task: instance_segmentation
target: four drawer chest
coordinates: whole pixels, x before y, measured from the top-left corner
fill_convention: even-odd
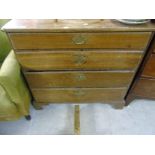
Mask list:
[[[151,23],[135,26],[125,25],[113,20],[12,20],[2,28],[7,33],[22,69],[24,75],[36,104],[41,106],[50,103],[107,103],[112,105],[117,108],[122,108],[125,104],[125,98],[132,83],[138,68],[144,58],[153,35],[154,35],[155,26]]]

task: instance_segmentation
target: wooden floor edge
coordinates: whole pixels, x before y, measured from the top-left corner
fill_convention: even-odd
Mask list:
[[[80,105],[75,105],[74,108],[74,134],[76,135],[80,135]]]

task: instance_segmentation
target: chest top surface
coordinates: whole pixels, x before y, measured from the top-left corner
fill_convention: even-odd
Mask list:
[[[67,20],[63,19],[32,19],[20,19],[18,20],[12,20],[5,25],[2,29],[3,30],[7,32],[107,32],[124,32],[122,31],[131,32],[137,31],[140,32],[148,32],[155,31],[155,24],[151,23],[152,22],[148,23],[139,25],[131,25],[123,24],[115,20],[101,19],[65,19]]]

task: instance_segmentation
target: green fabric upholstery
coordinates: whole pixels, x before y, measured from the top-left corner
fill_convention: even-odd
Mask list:
[[[0,69],[0,120],[13,120],[25,115],[29,115],[29,111],[30,101],[31,100],[29,92],[25,84],[21,74],[20,67],[17,61],[15,56],[14,51],[11,51],[4,61]]]
[[[6,92],[3,87],[0,86],[0,120],[13,120],[20,117],[20,116],[16,107],[15,104],[12,103]]]
[[[6,56],[7,56],[11,49],[11,44],[10,44],[8,39],[6,33],[5,33],[0,30],[0,63],[2,63]],[[10,19],[0,19],[0,28],[6,24],[9,20]]]

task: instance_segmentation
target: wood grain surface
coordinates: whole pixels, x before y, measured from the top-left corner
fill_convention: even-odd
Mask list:
[[[142,73],[142,77],[148,77],[155,78],[155,54],[152,54],[149,58],[145,65],[144,69]]]
[[[41,103],[85,103],[104,102],[115,102],[122,101],[126,93],[127,88],[105,88],[107,89],[101,88],[71,88],[51,89],[53,88],[49,89],[48,88],[46,89],[32,89],[32,92],[35,98],[36,102]]]
[[[55,52],[50,51],[30,52],[16,52],[16,55],[19,62],[23,68],[23,69],[28,70],[35,70],[33,71],[46,70],[134,70],[137,66],[141,60],[142,56],[142,52],[135,52],[126,50],[122,51],[123,50],[110,51],[106,50],[82,51],[62,51],[58,50],[60,51],[53,51]]]
[[[111,87],[127,87],[130,83],[131,82],[134,75],[134,72],[128,71],[119,71],[121,72],[115,71],[69,71],[62,71],[60,72],[25,72],[24,74],[30,87],[33,88],[41,88],[60,87],[89,87],[103,87],[107,88]]]
[[[108,33],[10,33],[9,36],[11,39],[12,44],[15,50],[16,49],[54,49],[75,48],[75,49],[82,48],[89,48],[93,49],[96,48],[117,49],[117,48],[122,49],[134,49],[138,50],[138,49],[142,50],[145,49],[150,39],[151,33],[147,32],[141,32],[119,33],[121,32],[114,33],[110,33],[106,32]],[[79,44],[75,44],[76,40],[78,41],[82,40],[84,41]]]
[[[139,96],[143,98],[154,98],[155,100],[155,79],[144,78],[140,78],[138,82],[136,83],[136,87],[134,88],[132,93],[136,96]]]
[[[138,31],[142,32],[151,31],[155,31],[155,24],[151,23],[151,22],[144,24],[137,25],[133,25],[123,24],[115,20],[105,19],[92,20],[88,19],[79,19],[69,20],[59,19],[55,20],[51,19],[33,19],[29,20],[25,19],[17,19],[19,20],[13,19],[15,20],[12,20],[3,27],[3,30],[9,32],[84,32],[108,32],[106,31],[115,32],[121,32],[119,31],[125,32]]]

